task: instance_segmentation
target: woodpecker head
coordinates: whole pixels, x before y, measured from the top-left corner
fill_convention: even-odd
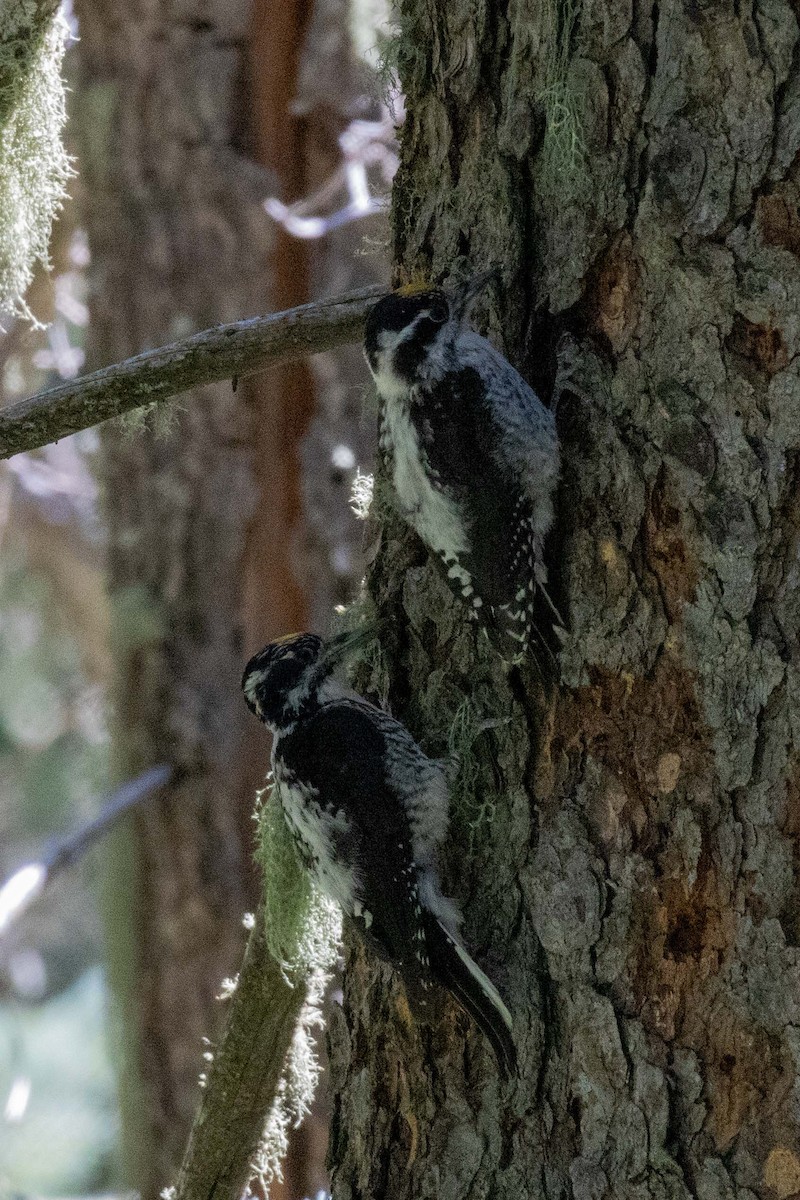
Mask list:
[[[242,687],[246,701],[252,712],[275,732],[285,730],[294,724],[305,708],[316,700],[319,687],[332,668],[326,661],[322,639],[312,633],[290,635],[268,645],[251,658],[246,667],[242,679]]]
[[[374,625],[365,623],[357,628],[339,633],[325,642],[315,634],[307,633],[292,634],[267,645],[249,660],[242,676],[242,687],[246,701],[252,712],[275,732],[285,732],[302,716],[313,711],[315,706],[325,701],[331,688],[327,681],[342,661],[357,653],[377,637]]]
[[[495,270],[475,276],[465,284],[453,289],[421,288],[415,285],[399,288],[378,302],[369,312],[365,327],[364,350],[369,368],[381,394],[397,389],[405,390],[419,378],[422,367],[442,359],[442,365],[474,298],[497,276]]]

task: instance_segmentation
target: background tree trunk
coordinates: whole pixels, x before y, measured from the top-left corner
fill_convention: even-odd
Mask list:
[[[407,1023],[390,975],[350,947],[344,1012],[331,1033],[336,1104],[331,1153],[336,1197],[500,1198],[787,1197],[800,1193],[798,794],[798,510],[800,242],[798,26],[789,3],[633,6],[613,0],[498,6],[403,0],[397,57],[409,107],[393,207],[398,274],[500,263],[504,281],[483,313],[492,335],[548,400],[557,391],[564,461],[559,520],[549,551],[570,628],[556,690],[544,696],[534,671],[507,680],[468,628],[415,539],[397,521],[388,523],[368,585],[395,638],[387,650],[391,707],[436,754],[455,740],[465,754],[448,855],[450,886],[466,904],[466,940],[503,992],[515,1017],[523,1077],[505,1092],[481,1037],[453,1010],[431,1031]]]
[[[162,801],[137,815],[131,834],[119,838],[111,869],[108,922],[112,979],[121,1007],[127,1062],[121,1086],[127,1176],[149,1198],[172,1181],[198,1097],[204,1037],[215,1038],[225,1012],[215,998],[222,978],[235,972],[244,944],[241,915],[256,902],[250,850],[252,794],[241,791],[238,750],[244,724],[237,684],[243,649],[240,585],[246,528],[259,499],[251,470],[252,419],[242,396],[225,383],[191,395],[183,412],[157,415],[152,430],[135,433],[116,423],[103,428],[102,471],[110,543],[109,572],[117,678],[115,693],[116,749],[122,773],[156,762],[170,762],[177,772]],[[94,368],[213,324],[265,308],[260,270],[269,234],[252,183],[246,189],[236,154],[248,4],[112,5],[86,0],[79,5],[81,77],[78,84],[82,187],[92,257],[89,368]]]
[[[349,504],[355,464],[370,463],[374,439],[373,423],[363,421],[362,406],[365,371],[360,347],[349,347],[244,380],[245,393],[260,416],[254,432],[254,461],[261,495],[258,520],[251,523],[246,563],[245,590],[247,652],[254,652],[274,637],[305,628],[327,633],[335,605],[349,600],[363,575],[362,526],[355,522]],[[261,0],[252,7],[248,51],[254,159],[275,176],[274,195],[291,205],[318,191],[342,163],[339,137],[356,116],[375,115],[375,82],[357,65],[351,33],[350,0]],[[386,234],[386,215],[345,226],[319,240],[301,240],[277,228],[265,264],[270,309],[278,310],[387,278],[386,255],[356,256],[366,232]],[[315,1195],[328,1182],[324,1171],[328,1124],[327,1082],[324,1078],[314,1109],[291,1135],[281,1183],[270,1185],[271,1200]],[[243,773],[260,787],[266,768],[264,726],[251,721],[246,729]],[[337,446],[350,452],[352,463],[337,454]]]
[[[154,417],[150,432],[109,425],[103,430],[103,479],[111,545],[109,571],[115,634],[117,747],[123,772],[160,760],[173,764],[177,774],[162,803],[143,810],[130,837],[120,838],[113,866],[109,920],[113,974],[121,1002],[128,1061],[122,1087],[124,1138],[131,1178],[148,1198],[173,1180],[197,1100],[204,1038],[215,1040],[224,1012],[215,999],[222,977],[235,973],[244,947],[241,914],[260,900],[251,865],[253,796],[268,767],[268,742],[242,703],[239,682],[245,656],[275,635],[328,622],[332,601],[345,599],[363,572],[348,504],[351,472],[331,464],[336,437],[358,449],[373,436],[359,429],[360,399],[349,375],[328,365],[320,412],[314,374],[302,364],[249,380],[235,394],[230,385],[210,386]],[[81,194],[92,254],[90,369],[218,322],[297,303],[375,277],[374,264],[351,266],[353,234],[315,251],[276,232],[261,203],[271,193],[291,202],[316,185],[339,159],[338,134],[351,119],[354,94],[365,84],[351,69],[351,47],[344,0],[306,5],[192,1],[169,7],[81,0],[77,113],[81,145]],[[337,78],[336,104],[326,109],[320,88],[312,98],[302,72],[325,45],[324,62]],[[321,1184],[319,1173],[304,1174],[303,1153],[294,1155],[287,1184],[293,1195]]]

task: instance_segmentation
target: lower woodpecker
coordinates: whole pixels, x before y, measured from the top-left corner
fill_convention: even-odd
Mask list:
[[[250,709],[274,734],[272,757],[275,793],[302,860],[322,891],[335,901],[372,950],[397,969],[413,1002],[423,1005],[434,984],[442,985],[485,1032],[505,1076],[515,1074],[517,1066],[511,1016],[495,987],[466,950],[459,933],[460,915],[454,901],[442,895],[436,856],[447,832],[449,799],[445,766],[425,755],[402,724],[335,680],[332,673],[340,658],[344,639],[325,643],[314,634],[296,634],[268,645],[248,662],[241,684]]]

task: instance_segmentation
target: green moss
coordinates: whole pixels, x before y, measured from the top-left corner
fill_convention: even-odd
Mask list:
[[[451,720],[448,739],[448,750],[454,769],[453,785],[451,795],[451,805],[454,814],[464,826],[470,829],[476,829],[485,817],[484,804],[477,801],[480,770],[475,745],[479,732],[478,714],[474,703],[469,697],[465,697]]]
[[[489,678],[474,676],[467,696],[455,685],[449,671],[436,670],[429,674],[426,687],[415,689],[414,710],[410,715],[410,725],[422,735],[425,752],[444,757],[449,766],[451,828],[466,836],[469,846],[493,819],[497,806],[497,794],[493,783],[494,773],[489,759],[490,747],[488,740],[489,731],[507,720],[507,714],[497,712],[496,695]]]
[[[271,954],[281,965],[290,983],[302,981],[315,971],[328,969],[338,947],[340,919],[337,908],[318,891],[298,857],[293,838],[288,828],[279,803],[264,798],[263,792],[259,797],[257,812],[258,830],[258,857],[264,874],[267,941]]]
[[[357,690],[368,697],[384,702],[388,696],[389,682],[388,660],[381,636],[377,611],[372,597],[363,585],[358,595],[349,605],[337,608],[333,625],[334,635],[352,634],[351,645],[345,659],[345,668],[347,676]]]

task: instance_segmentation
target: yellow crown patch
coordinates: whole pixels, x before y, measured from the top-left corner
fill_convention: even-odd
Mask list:
[[[409,282],[395,289],[395,294],[406,297],[425,292],[431,289],[432,285],[430,280],[417,275]]]
[[[281,646],[294,640],[303,635],[299,633],[295,632],[283,636],[274,640],[273,644],[277,646]]]

